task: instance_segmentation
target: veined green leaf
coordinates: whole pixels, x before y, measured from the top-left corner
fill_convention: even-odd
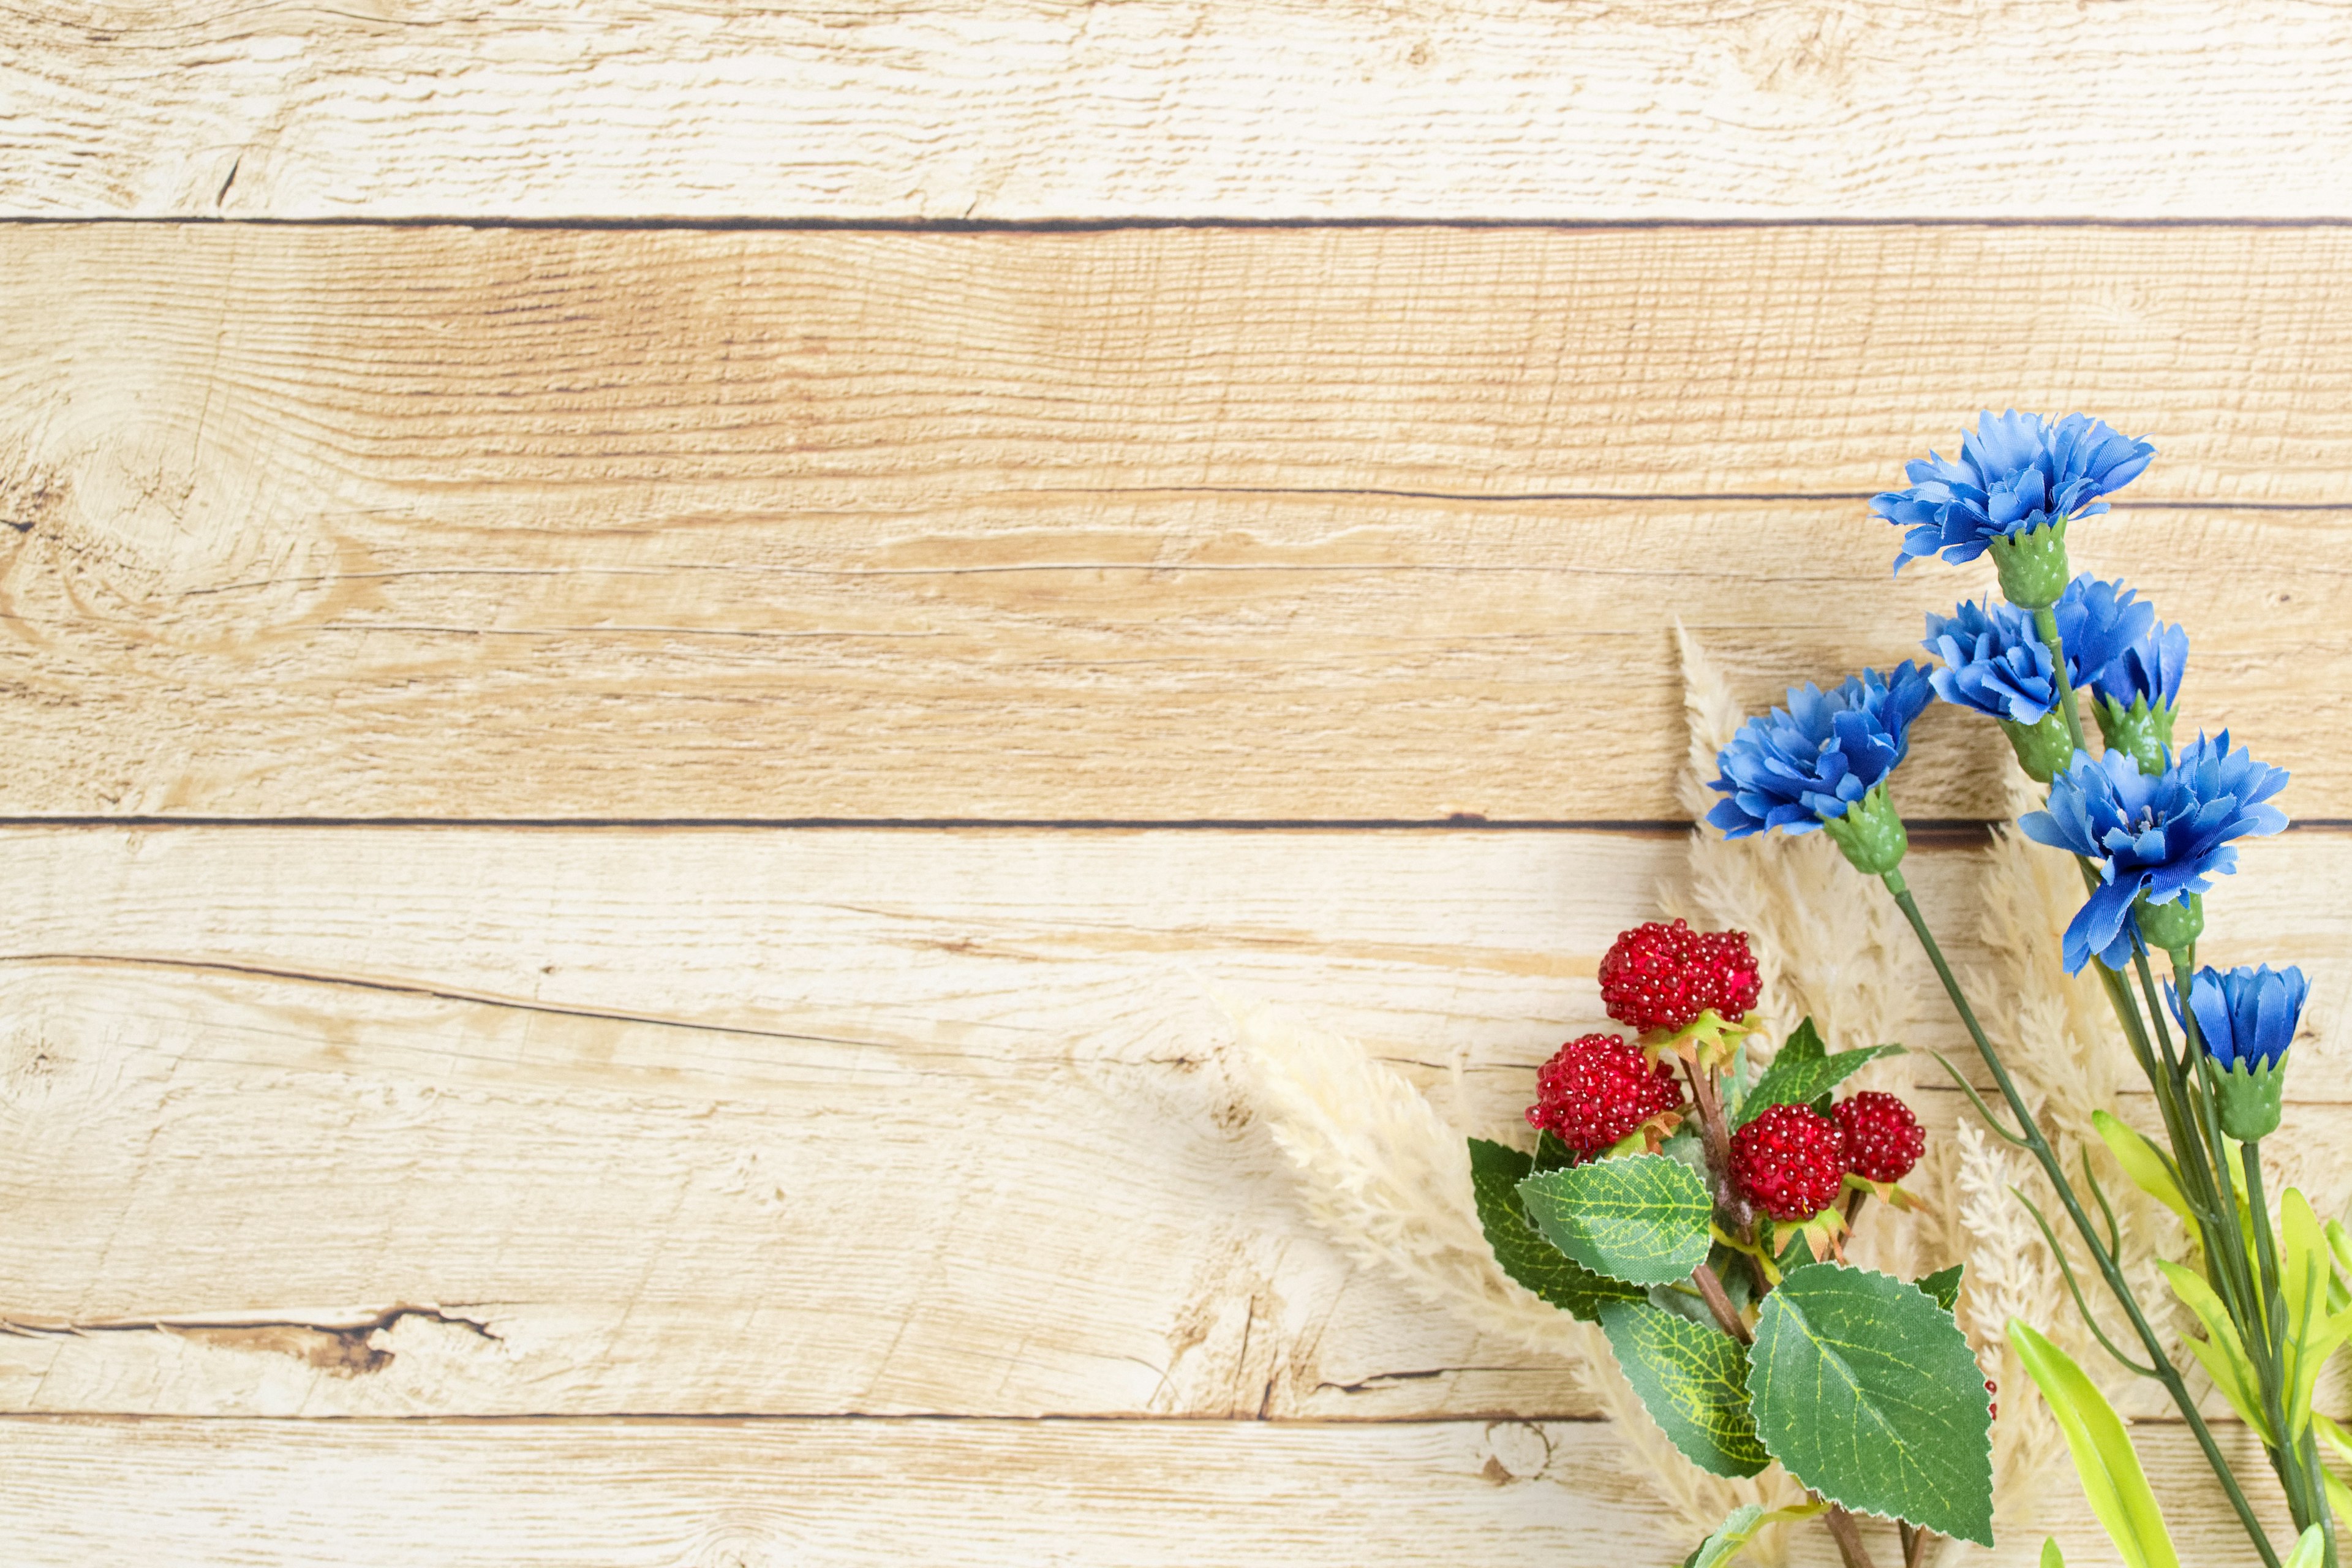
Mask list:
[[[2290,1187],[2282,1194],[2279,1268],[2284,1314],[2285,1345],[2286,1424],[2290,1441],[2300,1437],[2308,1426],[2315,1382],[2323,1363],[2345,1340],[2345,1328],[2326,1313],[2334,1265],[2325,1233],[2313,1209],[2300,1191]]]
[[[1560,1252],[1536,1231],[1520,1204],[1517,1185],[1528,1176],[1533,1157],[1499,1143],[1475,1138],[1469,1141],[1474,1195],[1482,1226],[1499,1265],[1509,1277],[1542,1299],[1582,1320],[1598,1322],[1601,1305],[1610,1300],[1641,1300],[1644,1293],[1642,1288],[1597,1275]]]
[[[1965,1265],[1955,1264],[1916,1280],[1916,1285],[1948,1312],[1953,1311],[1963,1279]]]
[[[1786,1046],[1744,1099],[1733,1127],[1744,1125],[1775,1104],[1806,1104],[1830,1093],[1848,1077],[1874,1059],[1905,1052],[1900,1045],[1879,1045],[1829,1056],[1807,1055],[1792,1060]]]
[[[2124,1426],[2098,1389],[2069,1357],[2029,1326],[2012,1318],[2007,1327],[2008,1337],[2064,1433],[2085,1497],[2128,1568],[2180,1568],[2165,1521]]]
[[[1801,1020],[1775,1055],[1775,1062],[1820,1061],[1827,1056],[1826,1046],[1811,1017],[1807,1016]]]
[[[2126,1176],[2144,1193],[2165,1205],[2184,1221],[2195,1225],[2193,1215],[2163,1155],[2147,1137],[2123,1123],[2105,1110],[2093,1112],[2094,1126]]]
[[[1735,1510],[1684,1560],[1683,1568],[1721,1568],[1762,1529],[1772,1523],[1809,1518],[1824,1511],[1825,1504],[1805,1503],[1766,1512],[1760,1505],[1750,1503]]]
[[[2207,1330],[2208,1340],[2189,1339],[2186,1343],[2239,1416],[2268,1442],[2275,1442],[2263,1407],[2260,1379],[2243,1346],[2242,1338],[2221,1300],[2202,1277],[2184,1267],[2160,1258],[2158,1264],[2176,1295]]]
[[[1886,1274],[1819,1262],[1793,1269],[1763,1304],[1756,1328],[1749,1382],[1757,1431],[1766,1448],[1800,1481],[1831,1500],[1989,1546],[1991,1542],[1990,1413],[1982,1372],[1952,1317],[1918,1288]]]
[[[2284,1562],[2282,1568],[2318,1568],[2324,1559],[2325,1550],[2322,1527],[2315,1522],[2307,1527]]]
[[[1686,1459],[1710,1473],[1735,1478],[1757,1475],[1770,1460],[1759,1442],[1748,1408],[1747,1352],[1727,1334],[1645,1303],[1611,1302],[1601,1309],[1601,1321],[1618,1363],[1652,1416]]]
[[[1712,1203],[1702,1178],[1683,1163],[1664,1155],[1632,1155],[1528,1176],[1516,1189],[1529,1216],[1544,1237],[1567,1256],[1598,1274],[1640,1285],[1663,1284],[1685,1279],[1706,1257],[1712,1244]]]

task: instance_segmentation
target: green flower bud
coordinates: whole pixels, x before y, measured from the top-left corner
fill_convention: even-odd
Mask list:
[[[2140,934],[2150,947],[2169,953],[2180,952],[2190,947],[2201,934],[2203,924],[2201,895],[2185,894],[2169,903],[2151,904],[2144,897],[2136,902],[2134,910]]]
[[[2129,709],[2123,708],[2113,697],[2095,699],[2092,709],[2107,748],[2130,754],[2142,773],[2153,776],[2164,773],[2169,763],[2175,710],[2171,705],[2151,710],[2145,696],[2135,696]]]
[[[2268,1062],[2255,1063],[2243,1058],[2225,1070],[2216,1064],[2217,1103],[2221,1129],[2228,1136],[2244,1143],[2263,1139],[2276,1130],[2281,1121],[2285,1062],[2290,1051]]]
[[[2065,544],[2066,520],[2059,520],[2021,534],[1991,537],[1987,545],[1996,566],[2003,594],[2011,604],[2028,610],[2043,610],[2056,605],[2072,578]]]
[[[1885,782],[1882,780],[1860,799],[1850,804],[1843,816],[1822,820],[1822,828],[1838,845],[1851,865],[1866,875],[1882,876],[1897,868],[1907,850],[1907,834],[1888,796]]]
[[[2071,763],[2074,748],[2070,734],[2060,711],[2053,709],[2036,725],[2022,725],[2008,720],[1999,721],[2026,773],[2036,782],[2046,784]]]

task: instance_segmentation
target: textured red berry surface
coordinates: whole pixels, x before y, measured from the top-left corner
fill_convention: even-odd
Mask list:
[[[1910,1108],[1895,1096],[1879,1091],[1862,1091],[1833,1106],[1832,1115],[1846,1139],[1848,1170],[1874,1182],[1898,1182],[1911,1172],[1925,1151],[1925,1134]]]
[[[1732,1136],[1731,1170],[1743,1193],[1775,1220],[1801,1220],[1810,1218],[1836,1200],[1846,1171],[1844,1134],[1834,1121],[1804,1105],[1770,1106]]]
[[[1616,1035],[1592,1034],[1568,1042],[1538,1071],[1538,1103],[1527,1110],[1527,1120],[1538,1130],[1550,1131],[1579,1154],[1590,1155],[1618,1142],[1651,1118],[1678,1108],[1682,1099],[1669,1068],[1664,1061],[1653,1067],[1639,1048]]]
[[[1738,1020],[1755,1005],[1760,984],[1759,970],[1744,931],[1697,932],[1678,919],[1671,923],[1650,922],[1621,933],[1603,959],[1598,973],[1604,1005],[1611,1017],[1638,1030],[1680,1031],[1710,1007],[1727,1020]]]

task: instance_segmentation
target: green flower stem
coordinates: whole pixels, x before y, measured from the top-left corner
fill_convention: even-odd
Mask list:
[[[2285,1321],[2273,1227],[2264,1191],[2257,1141],[2241,1144],[2240,1153],[2259,1274],[2256,1300],[2260,1314],[2240,1326],[2255,1330],[2262,1353],[2258,1365],[2266,1411],[2282,1447],[2271,1450],[2272,1463],[2288,1497],[2291,1517],[2299,1531],[2317,1522],[2323,1526],[2324,1562],[2332,1568],[2336,1561],[2336,1546],[2323,1479],[2314,1472],[2315,1446],[2294,1438],[2286,1430],[2284,1408],[2287,1325]],[[2213,1137],[2219,1146],[2218,1087],[2195,1012],[2187,1005],[2193,982],[2194,952],[2185,946],[2170,952],[2176,993],[2182,1000],[2183,1050],[2196,1065]],[[2225,1160],[2221,1173],[2226,1190],[2229,1177]],[[2234,1209],[2234,1192],[2228,1194]]]
[[[1881,878],[1907,920],[2026,1139],[2119,1304],[2123,1307],[2174,1404],[2191,1431],[2266,1568],[2280,1568],[2279,1558],[2178,1371],[2136,1300],[2116,1259],[2105,1248],[2057,1159],[1981,1026],[1898,869]]]
[[[2069,735],[2076,751],[2087,751],[2085,733],[2080,718],[2076,696],[2067,676],[2062,642],[2052,605],[2032,611],[2036,631],[2050,653],[2053,664],[2053,679],[2060,693],[2062,709]]]

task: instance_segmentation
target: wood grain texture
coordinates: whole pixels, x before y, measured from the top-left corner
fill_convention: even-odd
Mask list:
[[[1530,1071],[1564,1037],[1603,1024],[1591,973],[1614,931],[1643,914],[1680,849],[1671,835],[625,832],[236,829],[15,831],[0,837],[9,929],[0,969],[0,1409],[194,1415],[891,1414],[1395,1417],[1589,1414],[1565,1365],[1480,1339],[1378,1272],[1350,1268],[1303,1219],[1294,1178],[1260,1126],[1215,994],[1276,1002],[1361,1037],[1467,1128],[1504,1132],[1525,1103]],[[2314,1148],[2352,1131],[2339,1024],[2352,1000],[2352,837],[2304,834],[2249,849],[2247,871],[2212,894],[2213,959],[2301,961],[2314,973],[2321,1037],[2304,1046],[2292,1114]],[[1972,855],[1919,854],[1914,881],[1971,962],[1959,910]],[[1906,1040],[1957,1047],[1942,1012],[1923,1007]],[[1923,1093],[1929,1122],[1948,1128],[1958,1096]]]
[[[1680,616],[1761,704],[1792,674],[1822,678],[1916,652],[1921,612],[1988,585],[1985,569],[1915,568],[1889,585],[1893,534],[1861,501],[1984,401],[2095,409],[2166,447],[2125,509],[2077,531],[2083,564],[2126,574],[2197,637],[2187,721],[2233,729],[2300,778],[2289,806],[2307,816],[2352,816],[2351,668],[2334,610],[2352,550],[2352,233],[2332,230],[1256,231],[962,236],[99,227],[0,231],[0,259],[22,280],[0,303],[0,700],[14,744],[0,801],[6,814],[640,818],[1651,819],[1674,816],[1682,744],[1671,621]],[[1916,816],[1989,814],[1990,730],[1938,713],[1902,787]]]
[[[10,7],[0,149],[0,212],[90,216],[908,218],[2291,217],[2352,215],[2352,26],[2339,7],[2285,0],[2159,0],[2119,16],[2056,0],[1725,7],[1687,0],[1625,5],[1493,0],[1431,8],[1362,0],[1158,0],[1105,7],[1044,0],[938,0],[881,8],[709,8],[669,0],[614,11],[558,0],[487,9],[439,0],[400,0],[341,10],[82,5]]]
[[[1466,1562],[1557,1568],[1621,1568],[1686,1551],[1601,1424],[1481,1422],[1329,1426],[1243,1423],[793,1422],[336,1423],[18,1419],[0,1420],[0,1521],[16,1568],[81,1568],[97,1562],[214,1568],[411,1568],[424,1557],[439,1568],[772,1568],[939,1562],[1079,1564],[1446,1568]],[[2183,1429],[2157,1424],[2135,1430],[2186,1563],[2235,1563],[2247,1554],[2234,1521],[2202,1503],[2214,1488]],[[2029,1568],[2050,1531],[2074,1563],[2100,1563],[2110,1549],[2064,1479],[2020,1520],[2003,1521],[2000,1550],[1965,1552],[1969,1565]],[[1826,1568],[1837,1559],[1816,1527],[1792,1534],[1796,1568]],[[2243,1474],[2262,1466],[2238,1434],[2230,1434]],[[1885,1562],[1894,1532],[1873,1524],[1872,1543]],[[2257,1490],[2275,1530],[2284,1510]]]

